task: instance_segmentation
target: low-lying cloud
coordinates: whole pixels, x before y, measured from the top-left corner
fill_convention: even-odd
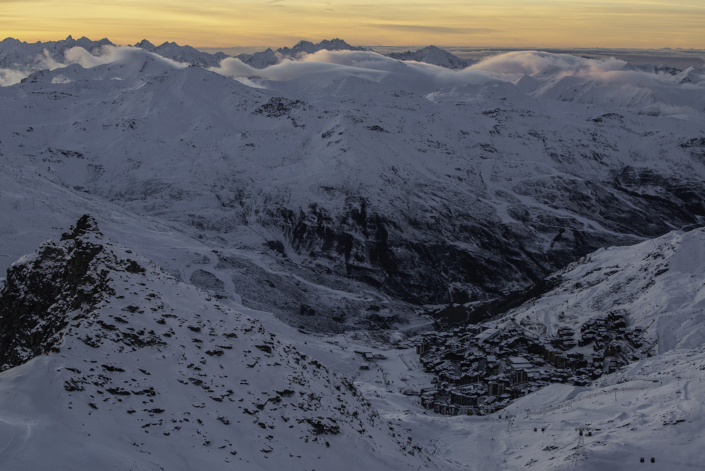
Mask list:
[[[354,93],[338,82],[350,77],[380,84],[383,90],[402,90],[422,94],[432,99],[468,101],[476,90],[473,86],[491,83],[503,84],[508,93],[521,92],[532,96],[614,106],[651,114],[689,114],[702,112],[705,105],[705,77],[702,71],[690,69],[677,74],[641,70],[615,58],[597,59],[535,51],[510,52],[491,57],[462,70],[453,70],[425,63],[396,60],[371,51],[332,51],[322,50],[260,69],[254,68],[235,58],[228,58],[209,70],[234,79],[250,87],[280,89],[304,94],[329,93],[333,90],[340,90],[344,93]],[[84,68],[92,68],[111,63],[139,60],[149,57],[175,70],[189,66],[134,47],[105,46],[95,55],[79,47],[66,50],[62,57],[54,58],[46,50],[33,59],[22,69],[0,69],[0,86],[15,84],[36,70],[53,70],[77,64]],[[362,87],[360,91],[378,89]],[[516,89],[511,83],[520,84]]]
[[[531,76],[541,79],[558,79],[568,76],[580,77],[601,82],[610,85],[627,85],[641,87],[648,87],[666,84],[673,85],[675,80],[669,75],[649,73],[636,69],[623,60],[613,58],[599,59],[593,59],[564,54],[555,54],[537,51],[520,51],[493,56],[471,66],[470,69],[490,72],[511,81],[515,81],[525,75]]]
[[[703,112],[705,107],[705,73],[691,68],[679,73],[671,72],[654,73],[653,69],[642,70],[623,60],[612,58],[596,59],[535,51],[523,51],[503,54],[488,58],[470,67],[470,69],[485,71],[505,80],[515,82],[529,75],[533,81],[524,91],[534,96],[589,103],[599,103],[641,113],[660,115],[690,114]]]
[[[566,54],[555,54],[537,51],[518,51],[498,55],[487,58],[470,67],[476,70],[484,70],[507,75],[533,75],[543,72],[554,73],[558,72],[573,73],[580,73],[596,69],[603,71],[612,70],[622,70],[628,64],[624,61],[613,59],[609,59],[598,61]]]
[[[14,69],[10,68],[0,69],[0,86],[8,86],[21,82],[21,80],[38,71],[45,70],[51,71],[77,64],[86,69],[112,63],[128,61],[139,56],[150,56],[155,60],[167,64],[176,69],[187,67],[187,64],[177,62],[139,48],[126,46],[103,46],[95,56],[82,47],[75,47],[65,50],[62,57],[54,59],[46,49],[39,54],[32,58],[25,64]]]
[[[11,69],[0,69],[0,87],[4,87],[18,83],[28,75],[20,71],[15,70]]]
[[[521,92],[539,97],[618,107],[640,113],[657,114],[694,114],[704,105],[703,92],[705,82],[700,75],[694,74],[695,79],[683,80],[678,76],[641,71],[622,60],[611,58],[597,60],[565,54],[557,54],[535,51],[513,52],[491,57],[463,70],[451,70],[443,67],[411,61],[399,61],[373,52],[363,51],[328,51],[324,50],[262,69],[255,69],[234,58],[225,59],[213,71],[256,87],[280,88],[279,82],[305,80],[305,85],[295,85],[292,90],[306,90],[312,93],[326,92],[335,79],[352,76],[383,84],[390,88],[420,93],[435,101],[471,101],[477,90],[476,85],[505,83],[502,93]],[[534,85],[517,89],[512,84],[529,75]]]
[[[253,68],[235,58],[225,58],[218,67],[209,69],[219,74],[234,78],[258,79],[268,81],[286,81],[309,77],[316,80],[329,80],[349,76],[353,76],[376,82],[392,82],[400,85],[401,89],[411,88],[412,90],[429,92],[439,87],[453,85],[485,83],[495,79],[494,74],[479,70],[453,70],[433,65],[411,61],[403,62],[370,51],[329,51],[323,50],[312,54],[304,55],[298,60],[285,60],[278,64],[262,69]]]

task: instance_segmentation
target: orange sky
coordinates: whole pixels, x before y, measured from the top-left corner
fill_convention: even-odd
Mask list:
[[[64,39],[69,33],[75,37],[86,36],[92,39],[108,38],[117,44],[132,44],[144,38],[158,44],[167,40],[199,47],[255,46],[290,46],[302,39],[315,41],[337,37],[355,45],[444,45],[522,47],[560,47],[705,48],[705,0],[610,1],[604,0],[569,1],[561,0],[428,1],[408,0],[383,0],[379,3],[366,0],[201,0],[197,2],[175,0],[0,0],[0,36],[29,41]]]

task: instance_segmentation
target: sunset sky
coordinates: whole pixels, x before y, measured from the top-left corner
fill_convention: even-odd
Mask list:
[[[92,39],[108,38],[117,44],[132,44],[144,38],[158,44],[167,40],[199,47],[260,46],[290,46],[302,39],[316,41],[339,37],[354,45],[444,45],[522,47],[556,47],[705,48],[705,0],[610,1],[606,0],[546,0],[442,1],[386,0],[376,3],[365,0],[203,0],[197,1],[167,0],[0,0],[0,35],[31,42],[62,39],[70,34],[75,37],[86,36]]]

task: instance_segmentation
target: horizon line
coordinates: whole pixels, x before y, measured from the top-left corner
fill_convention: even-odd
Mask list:
[[[534,45],[520,46],[499,46],[487,45],[479,46],[456,44],[445,44],[437,43],[396,45],[374,44],[367,44],[353,45],[340,38],[334,38],[328,39],[324,38],[318,42],[339,39],[354,47],[381,48],[423,48],[431,46],[442,48],[489,50],[505,50],[509,51],[532,50],[541,50],[572,51],[576,50],[633,51],[690,51],[699,53],[705,52],[705,48],[701,49],[694,48],[672,47],[644,48],[616,46],[607,47],[601,46],[538,46]],[[2,40],[13,39],[27,44],[64,41],[70,38],[76,40],[84,38],[95,42],[106,39],[116,46],[129,46],[133,47],[138,43],[145,40],[158,47],[166,43],[173,43],[179,46],[188,46],[198,50],[237,49],[259,49],[291,47],[292,46],[278,46],[268,45],[246,46],[235,45],[207,46],[194,45],[186,43],[180,44],[175,41],[165,41],[158,44],[154,43],[145,37],[133,44],[121,44],[113,43],[107,36],[96,40],[85,36],[74,39],[70,33],[66,38],[48,40],[44,41],[40,40],[33,41],[19,39],[10,35]],[[304,39],[294,42],[294,46],[303,41],[317,43]]]

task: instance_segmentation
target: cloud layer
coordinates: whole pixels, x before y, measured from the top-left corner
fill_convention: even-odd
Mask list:
[[[375,82],[393,85],[400,89],[427,93],[437,88],[446,86],[485,83],[496,79],[493,74],[482,70],[473,70],[467,69],[459,71],[417,62],[395,60],[374,52],[360,51],[330,51],[322,50],[313,54],[303,55],[300,60],[285,60],[279,64],[262,69],[255,69],[235,58],[224,59],[219,67],[210,69],[215,72],[232,78],[255,80],[262,86],[262,81],[277,82],[306,78],[311,81],[328,82],[348,77],[355,77]]]
[[[55,58],[45,49],[39,54],[26,60],[25,64],[19,65],[15,68],[8,68],[0,69],[0,86],[7,86],[15,84],[35,72],[43,70],[55,70],[77,64],[86,69],[113,63],[128,62],[135,58],[148,56],[157,61],[177,69],[187,67],[187,64],[177,62],[139,48],[118,46],[103,46],[98,54],[94,55],[81,47],[75,47],[65,50],[62,57]]]
[[[467,100],[473,86],[504,83],[503,88],[508,93],[523,93],[535,97],[613,106],[651,114],[691,114],[705,111],[705,77],[702,70],[690,69],[681,72],[657,73],[636,68],[624,61],[612,58],[598,60],[565,54],[557,54],[535,51],[511,52],[491,57],[461,71],[412,61],[399,61],[370,51],[321,51],[292,60],[288,59],[263,69],[256,69],[235,58],[227,58],[210,71],[232,78],[252,87],[273,89],[306,95],[333,93],[375,93],[381,90],[402,90],[447,100]],[[114,63],[138,63],[148,57],[168,68],[179,69],[188,66],[135,47],[104,46],[97,55],[78,47],[66,50],[61,58],[54,58],[46,51],[28,61],[24,69],[0,69],[0,86],[12,85],[36,70],[54,70],[76,64],[86,69]],[[349,79],[378,85],[354,88],[342,82]]]

